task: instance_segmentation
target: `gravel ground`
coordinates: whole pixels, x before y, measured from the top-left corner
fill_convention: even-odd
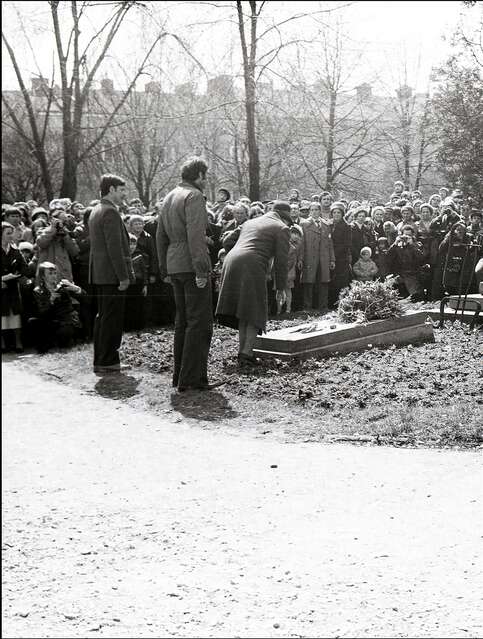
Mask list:
[[[224,415],[212,413],[212,422],[220,425],[219,431],[202,429],[177,411],[176,420],[126,404],[125,395],[141,381],[133,376],[123,376],[125,389],[116,396],[115,389],[86,374],[74,387],[35,375],[17,361],[3,363],[3,637],[482,637],[483,582],[481,556],[482,488],[481,454],[476,451],[405,449],[303,443],[285,444],[273,439],[257,439],[240,430],[226,430]]]

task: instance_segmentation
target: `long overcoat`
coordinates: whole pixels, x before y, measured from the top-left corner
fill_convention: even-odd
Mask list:
[[[283,291],[287,285],[289,242],[289,229],[276,212],[273,211],[244,223],[238,240],[234,247],[226,256],[222,270],[218,303],[216,313],[221,323],[236,327],[237,322],[228,322],[227,318],[245,321],[263,331],[265,330],[268,314],[267,283],[267,273],[273,257],[276,288]]]
[[[11,313],[17,315],[21,313],[22,309],[22,303],[19,288],[19,283],[17,279],[13,279],[5,282],[5,289],[2,285],[1,302],[1,306],[2,316],[7,316]],[[1,256],[1,264],[2,276],[11,273],[28,276],[28,267],[22,254],[17,248],[10,246],[7,253],[2,247]]]
[[[320,283],[328,283],[330,280],[330,263],[335,261],[334,249],[331,235],[332,231],[332,225],[322,220],[316,221],[311,217],[305,220],[301,220],[304,240],[303,245],[303,259],[302,283],[315,283],[318,268],[320,265]]]

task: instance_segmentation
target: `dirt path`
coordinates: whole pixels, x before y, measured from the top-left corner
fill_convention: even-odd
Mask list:
[[[477,452],[406,450],[313,444],[285,444],[190,427],[184,421],[174,424],[109,399],[93,396],[21,370],[12,363],[3,364],[3,637],[290,637],[477,637],[482,636],[481,493],[481,454]]]

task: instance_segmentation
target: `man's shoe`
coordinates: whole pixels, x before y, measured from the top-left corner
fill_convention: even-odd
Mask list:
[[[226,384],[230,382],[229,378],[224,380],[219,380],[214,382],[201,384],[198,388],[201,390],[207,391],[212,390]]]
[[[98,366],[94,366],[94,372],[105,373],[119,373],[125,370],[129,370],[131,367],[126,364],[113,364],[115,365]]]
[[[226,380],[222,380],[210,383],[203,383],[198,385],[184,386],[178,386],[178,392],[195,391],[209,391],[219,387],[231,381],[227,379]]]

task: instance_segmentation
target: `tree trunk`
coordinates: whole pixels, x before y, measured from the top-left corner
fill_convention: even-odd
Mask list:
[[[260,200],[260,173],[259,150],[257,145],[256,130],[255,88],[254,78],[250,78],[250,82],[253,86],[246,100],[247,136],[249,163],[248,167],[249,177],[249,196],[252,201]]]
[[[329,129],[327,150],[326,157],[326,182],[325,187],[327,191],[331,191],[333,186],[333,165],[334,153],[335,137],[334,133],[335,125],[335,120],[336,102],[337,96],[335,91],[331,90],[330,95],[329,120]]]
[[[241,0],[237,0],[238,22],[243,60],[243,65],[245,92],[245,101],[246,123],[248,154],[249,192],[249,196],[252,201],[259,200],[260,192],[260,170],[259,151],[257,143],[256,122],[256,86],[255,75],[257,36],[257,21],[258,17],[256,7],[256,1],[250,0],[251,17],[250,42],[250,51],[248,54],[248,47],[246,39]]]

